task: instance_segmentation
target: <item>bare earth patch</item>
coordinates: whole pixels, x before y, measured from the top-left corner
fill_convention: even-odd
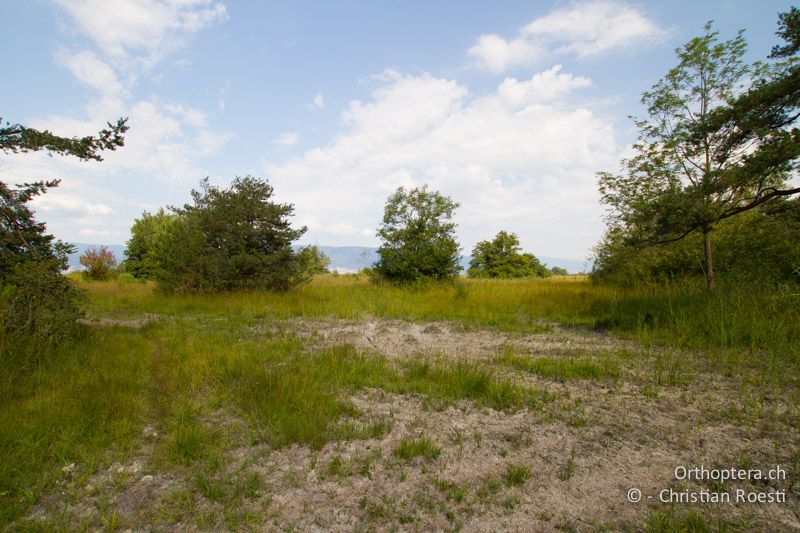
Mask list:
[[[541,531],[639,530],[653,513],[685,514],[694,509],[710,522],[747,530],[800,530],[800,500],[797,464],[800,459],[797,406],[790,397],[762,395],[754,405],[742,381],[704,373],[688,354],[673,354],[689,371],[666,380],[658,367],[665,350],[652,350],[606,335],[553,326],[547,332],[526,335],[485,330],[467,330],[446,322],[412,323],[395,320],[376,319],[360,322],[337,320],[291,320],[258,327],[256,332],[299,336],[310,350],[344,343],[394,359],[433,353],[452,358],[469,359],[506,377],[553,392],[555,399],[539,411],[500,412],[464,401],[438,406],[417,395],[400,395],[370,388],[349,398],[365,419],[387,421],[391,430],[381,437],[331,442],[318,451],[295,445],[278,450],[246,441],[246,422],[224,409],[205,422],[211,427],[225,426],[238,435],[224,451],[222,464],[203,481],[190,469],[162,469],[150,458],[162,435],[146,427],[141,452],[126,465],[113,464],[73,484],[72,497],[67,490],[41,501],[29,520],[52,523],[54,515],[71,516],[71,523],[108,524],[135,530],[217,530],[382,531],[386,530]],[[615,356],[623,371],[617,379],[556,380],[497,364],[497,356],[509,347],[528,357]],[[771,469],[778,465],[789,471],[786,480],[719,482],[676,480],[675,467]],[[734,492],[786,492],[784,503],[661,503],[658,498],[662,490]],[[406,459],[396,454],[400,443],[428,439],[438,453]],[[631,488],[642,490],[643,500],[632,504],[626,497]],[[65,470],[65,484],[77,474]]]
[[[476,330],[445,322],[409,322],[400,320],[375,318],[367,321],[353,321],[333,319],[314,320],[292,319],[264,326],[258,329],[275,333],[297,335],[313,347],[347,344],[367,350],[376,350],[389,358],[399,358],[419,354],[441,354],[453,358],[486,359],[494,356],[505,347],[511,345],[520,349],[536,353],[549,353],[562,350],[583,350],[600,351],[636,345],[632,342],[620,340],[607,335],[569,328],[554,323],[542,324],[542,334],[524,334],[494,330]]]

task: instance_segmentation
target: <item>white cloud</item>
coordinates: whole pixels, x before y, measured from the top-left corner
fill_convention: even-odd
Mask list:
[[[59,194],[55,191],[52,191],[47,194],[36,197],[31,204],[38,210],[46,212],[58,212],[62,214],[75,216],[106,215],[110,214],[114,211],[110,207],[102,203],[92,203],[82,198],[67,194]]]
[[[325,103],[322,94],[317,94],[313,100],[313,105],[316,109],[323,110],[325,109]]]
[[[498,97],[510,106],[520,106],[551,101],[563,97],[575,89],[589,87],[592,81],[586,77],[576,76],[571,74],[561,73],[561,65],[556,65],[550,69],[534,74],[529,81],[519,81],[513,78],[506,78],[498,89]]]
[[[649,19],[638,9],[613,1],[596,1],[576,4],[568,8],[559,9],[533,21],[521,30],[524,35],[541,38],[551,42],[561,44],[560,52],[573,52],[580,57],[592,56],[612,50],[657,42],[665,37],[666,31]]]
[[[669,33],[646,16],[640,9],[612,0],[596,0],[575,3],[568,7],[559,8],[542,17],[535,19],[519,30],[518,35],[511,41],[494,34],[480,36],[476,43],[467,51],[467,55],[473,59],[477,67],[497,74],[522,66],[529,66],[557,54],[573,54],[579,57],[589,57],[616,50],[638,47],[662,41]]]
[[[286,146],[292,146],[298,143],[299,137],[297,133],[291,132],[287,132],[282,134],[277,138],[273,141],[274,143]]]
[[[78,26],[105,54],[121,61],[131,56],[145,57],[152,63],[165,53],[182,45],[185,36],[227,19],[227,11],[223,3],[214,3],[210,0],[55,0],[71,17]]]
[[[173,184],[184,184],[195,181],[207,173],[198,165],[197,160],[214,154],[234,136],[228,132],[215,131],[209,124],[208,114],[204,111],[181,103],[160,101],[156,98],[136,99],[134,93],[136,78],[172,49],[182,43],[182,38],[228,17],[224,5],[207,0],[55,0],[97,46],[97,50],[60,51],[57,57],[76,79],[98,92],[89,98],[84,119],[71,116],[54,116],[31,120],[32,127],[51,129],[61,135],[92,135],[104,127],[106,122],[127,115],[129,130],[125,136],[125,146],[117,151],[104,154],[103,170],[107,172],[127,172]],[[50,174],[57,174],[67,167],[96,168],[96,163],[81,163],[69,158],[52,158]],[[225,87],[219,95],[223,102]]]
[[[129,96],[128,90],[124,88],[113,69],[105,62],[101,60],[92,52],[87,50],[71,54],[64,52],[60,54],[60,60],[77,80],[91,87],[106,97],[119,99]]]
[[[516,67],[532,65],[544,55],[544,51],[538,47],[523,39],[516,39],[508,41],[495,34],[480,35],[477,42],[467,51],[468,55],[474,58],[480,67],[494,73],[501,73]]]
[[[573,89],[589,85],[589,79],[562,73],[556,66],[525,81],[505,80],[494,94],[475,96],[457,82],[428,75],[390,77],[364,102],[354,100],[342,114],[343,130],[329,145],[308,150],[301,156],[265,168],[282,200],[294,202],[300,219],[310,224],[307,239],[333,244],[375,244],[374,234],[387,196],[399,186],[415,186],[427,183],[463,204],[457,213],[461,241],[467,253],[476,240],[486,239],[502,228],[519,233],[524,245],[536,253],[581,258],[598,239],[603,228],[594,172],[617,163],[622,148],[615,143],[613,124],[584,107],[566,106],[563,98]]]

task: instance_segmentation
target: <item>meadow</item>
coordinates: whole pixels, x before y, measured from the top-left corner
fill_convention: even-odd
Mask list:
[[[76,281],[86,293],[86,315],[80,338],[23,364],[11,359],[0,361],[0,526],[9,530],[111,530],[150,527],[160,530],[496,530],[500,529],[662,531],[789,529],[800,526],[797,476],[800,471],[800,297],[796,286],[750,287],[723,284],[710,295],[699,280],[629,288],[598,285],[581,276],[512,280],[474,280],[410,287],[371,283],[364,275],[324,275],[288,292],[243,292],[211,295],[167,294],[124,276],[108,282]],[[786,492],[786,503],[709,506],[660,502],[657,495],[661,489]],[[785,468],[790,478],[762,483],[675,480],[675,466]],[[656,499],[630,503],[625,492],[634,486]]]

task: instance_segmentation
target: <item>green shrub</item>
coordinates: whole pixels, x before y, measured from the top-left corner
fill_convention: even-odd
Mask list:
[[[226,189],[210,186],[208,179],[201,181],[201,189],[192,191],[193,203],[174,210],[174,216],[160,221],[156,238],[142,261],[153,273],[161,288],[168,291],[201,291],[206,292],[248,289],[264,289],[285,290],[305,279],[303,268],[311,268],[310,252],[298,254],[292,248],[292,243],[304,233],[306,228],[292,229],[288,219],[294,213],[292,204],[279,204],[272,201],[273,189],[266,181],[249,177],[235,178],[230,188]]]
[[[15,191],[0,182],[0,257],[0,358],[12,357],[22,362],[35,355],[40,356],[70,335],[77,327],[76,320],[81,314],[79,308],[80,295],[69,280],[60,273],[67,267],[67,256],[73,249],[46,233],[45,225],[36,221],[32,212],[26,204],[34,197],[57,185],[57,181],[31,184]]]

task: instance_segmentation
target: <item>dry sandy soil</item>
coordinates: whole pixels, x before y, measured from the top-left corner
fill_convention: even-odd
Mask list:
[[[256,333],[299,336],[310,350],[344,343],[397,360],[423,353],[473,361],[515,381],[551,392],[553,399],[538,410],[500,412],[465,401],[439,406],[415,395],[398,395],[371,388],[350,398],[366,419],[388,422],[391,431],[377,438],[331,442],[317,452],[297,445],[277,450],[244,442],[224,452],[224,464],[214,479],[236,498],[214,497],[212,489],[198,491],[193,473],[160,468],[147,457],[162,437],[151,427],[145,428],[142,449],[132,461],[101,470],[76,486],[69,482],[79,474],[65,468],[63,491],[44,499],[29,518],[39,521],[59,513],[89,524],[144,530],[449,531],[637,531],[661,521],[691,519],[691,513],[701,513],[713,530],[727,524],[731,529],[781,531],[800,530],[798,413],[795,405],[735,374],[724,376],[697,362],[703,355],[650,348],[604,334],[550,325],[544,333],[528,335],[469,329],[442,322],[414,323],[377,319],[361,322],[337,320],[295,320],[258,325]],[[615,358],[622,373],[617,379],[555,380],[498,363],[498,354],[508,350],[534,358]],[[786,479],[771,481],[689,481],[676,479],[676,467],[771,469],[778,464],[787,471]],[[737,491],[786,494],[783,503],[662,503],[658,497],[663,488],[698,493],[702,490],[730,493]],[[401,459],[394,453],[401,440],[427,437],[441,450],[439,457]],[[206,422],[234,434],[246,431],[245,422],[221,411]],[[631,488],[641,489],[643,500],[632,504],[627,495]],[[509,468],[519,467],[520,479],[509,478]]]

